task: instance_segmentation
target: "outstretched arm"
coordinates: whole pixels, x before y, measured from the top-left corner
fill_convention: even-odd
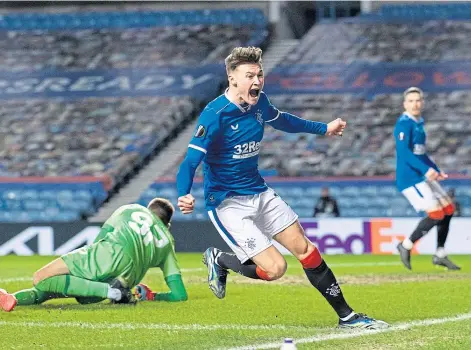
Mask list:
[[[325,135],[327,132],[327,124],[303,119],[289,113],[283,112],[278,111],[277,116],[273,119],[265,121],[267,123],[276,129],[290,133],[299,133],[303,132],[315,134]]]
[[[339,118],[327,124],[325,123],[308,120],[301,118],[289,113],[280,111],[274,106],[273,106],[266,95],[263,92],[260,98],[266,103],[268,113],[264,121],[276,129],[290,133],[307,133],[323,135],[336,135],[341,136],[346,126],[346,122]]]
[[[276,129],[290,133],[299,133],[303,132],[307,133],[324,135],[331,136],[331,135],[342,136],[344,130],[346,126],[346,122],[339,118],[327,124],[325,123],[307,120],[285,112],[279,112],[278,118],[266,122]]]

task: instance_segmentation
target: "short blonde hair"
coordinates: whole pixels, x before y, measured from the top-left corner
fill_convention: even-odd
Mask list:
[[[416,87],[411,87],[404,91],[403,95],[404,101],[408,94],[413,93],[418,93],[422,99],[424,98],[424,94],[422,90],[420,88]]]
[[[226,57],[225,62],[226,70],[228,74],[236,69],[239,65],[246,64],[257,64],[262,65],[262,50],[257,47],[237,47],[232,50],[231,54]]]

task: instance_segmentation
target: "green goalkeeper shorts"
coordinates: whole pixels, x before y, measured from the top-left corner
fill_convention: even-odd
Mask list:
[[[61,257],[68,267],[71,275],[93,281],[102,282],[109,282],[116,278],[118,278],[132,289],[136,277],[134,276],[133,261],[123,250],[122,246],[106,241],[99,241],[89,246],[86,246],[75,250]]]

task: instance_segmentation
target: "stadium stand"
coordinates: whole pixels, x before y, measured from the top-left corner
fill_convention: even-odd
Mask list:
[[[224,58],[229,48],[249,42],[253,33],[253,28],[245,27],[238,28],[228,25],[215,25],[211,26],[196,25],[188,26],[115,29],[111,28],[99,29],[66,30],[49,31],[45,30],[0,32],[0,69],[13,72],[24,71],[33,71],[47,69],[61,69],[132,68],[144,68],[162,66],[198,65],[205,62],[219,62]]]
[[[189,97],[150,97],[124,98],[91,98],[67,101],[47,100],[8,100],[0,105],[0,119],[1,155],[0,176],[12,177],[31,176],[98,176],[107,175],[111,177],[114,183],[118,182],[173,132],[174,128],[195,112],[196,102]]]
[[[425,112],[428,151],[447,172],[458,177],[471,175],[471,127],[469,123],[471,92],[469,67],[457,73],[452,69],[471,57],[470,45],[462,45],[471,39],[471,21],[442,20],[455,17],[447,12],[459,13],[460,8],[463,12],[458,19],[471,19],[471,5],[459,5],[435,6],[427,16],[414,17],[427,11],[414,9],[420,5],[401,5],[400,13],[411,12],[402,17],[388,7],[376,15],[316,25],[303,39],[295,50],[282,61],[272,74],[277,76],[271,84],[269,75],[265,88],[274,106],[308,119],[328,122],[339,116],[348,121],[348,132],[341,138],[329,139],[312,135],[287,134],[267,127],[260,154],[259,168],[263,176],[300,177],[324,176],[329,177],[368,177],[385,176],[391,179],[384,182],[373,180],[355,184],[346,182],[340,188],[337,180],[325,183],[338,195],[342,216],[416,216],[415,212],[397,191],[392,180],[395,169],[395,147],[392,132],[397,118],[402,112],[402,91],[409,86],[385,87],[372,87],[373,94],[359,88],[351,94],[345,86],[337,87],[335,78],[352,73],[355,81],[364,72],[382,71],[399,66],[406,76],[423,64],[434,74],[456,74],[451,80],[461,80],[461,86],[432,86],[431,80],[424,79],[421,85],[427,93]],[[322,183],[317,180],[291,183],[274,182],[274,187],[300,215],[310,217],[315,199],[319,194]],[[462,204],[464,217],[471,215],[471,194],[468,180],[446,181],[445,187],[456,187],[458,201]],[[178,216],[179,220],[205,217],[201,187],[197,184],[193,193],[200,204],[192,216]],[[333,87],[321,89],[315,82],[321,78],[309,72],[312,67],[336,74],[331,76],[323,75],[324,87],[330,83]],[[157,181],[141,196],[140,201],[145,202],[151,195],[163,190],[161,182]],[[184,154],[182,152],[169,176],[173,177]],[[164,192],[176,200],[174,188],[169,188]],[[363,61],[370,70],[355,69]],[[434,70],[434,63],[440,63],[440,70]],[[299,86],[291,89],[291,81]],[[196,175],[202,176],[200,167]],[[290,155],[286,158],[286,149]]]
[[[112,191],[176,134],[187,121],[194,117],[201,104],[217,94],[221,78],[211,73],[211,88],[195,88],[184,74],[190,69],[212,72],[212,65],[220,65],[230,47],[241,45],[261,45],[268,35],[266,19],[260,10],[250,9],[228,10],[196,10],[172,12],[124,12],[8,14],[0,17],[0,94],[3,101],[0,105],[1,160],[0,165],[0,222],[69,221],[85,218],[94,213]],[[166,82],[182,79],[180,85],[167,87]]]
[[[469,60],[471,56],[471,22],[467,21],[435,20],[426,20],[403,23],[372,22],[359,19],[341,22],[329,23],[322,23],[314,27],[297,49],[286,58],[284,65],[288,66],[293,64],[336,63],[348,64],[361,61],[370,62],[428,62]]]
[[[267,22],[260,10],[175,11],[173,12],[144,12],[4,15],[0,19],[0,68],[6,80],[0,79],[0,93],[4,101],[0,107],[3,159],[0,166],[1,221],[69,221],[92,214],[119,182],[124,181],[143,160],[177,131],[184,121],[194,116],[201,102],[210,99],[216,90],[156,91],[147,94],[107,93],[96,87],[81,95],[42,81],[32,89],[25,80],[9,85],[13,77],[69,79],[60,74],[98,73],[115,77],[124,72],[130,76],[147,74],[161,69],[173,72],[202,64],[220,64],[230,47],[238,45],[258,45],[267,38]],[[321,186],[328,185],[334,196],[343,195],[338,199],[343,216],[415,216],[414,212],[397,192],[390,177],[395,169],[394,144],[390,133],[400,111],[402,87],[377,88],[351,91],[327,81],[331,89],[291,89],[290,84],[281,84],[269,97],[277,107],[309,119],[328,121],[337,116],[348,120],[350,132],[340,139],[327,139],[310,135],[286,134],[267,128],[261,154],[260,170],[264,176],[305,177],[304,180],[267,180],[302,216],[309,217]],[[358,78],[362,67],[382,71],[398,65],[444,64],[457,66],[471,57],[469,41],[471,12],[469,5],[434,7],[431,11],[415,10],[415,5],[399,5],[400,9],[387,5],[375,14],[354,19],[316,25],[273,73],[280,78],[309,71],[313,67]],[[435,89],[428,93],[426,112],[429,150],[444,168],[458,176],[471,174],[471,148],[470,127],[465,118],[469,116],[471,87],[466,85],[467,70],[464,75],[450,79],[466,81],[459,88]],[[144,204],[155,195],[168,197],[176,203],[176,191],[173,182],[155,182],[138,200]],[[467,181],[455,179],[445,185],[455,188],[465,216],[471,216],[471,195]],[[176,220],[208,219],[203,207],[201,183],[196,183],[194,193],[198,199],[195,213],[186,217],[177,212]],[[310,176],[387,176],[387,180],[319,180]],[[21,89],[34,90],[34,99],[21,98]],[[74,184],[55,181],[57,175],[77,179]],[[169,177],[173,176],[184,153],[183,149]],[[25,189],[14,187],[21,178],[27,182]],[[286,149],[290,149],[290,158],[283,156]],[[38,176],[50,177],[45,184]],[[274,84],[267,79],[267,90]],[[13,90],[16,96],[6,96]]]

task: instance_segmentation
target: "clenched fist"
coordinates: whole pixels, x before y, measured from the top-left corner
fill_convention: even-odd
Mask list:
[[[183,214],[188,214],[194,211],[195,199],[191,194],[187,194],[187,195],[179,197],[177,205]]]
[[[333,136],[331,135],[338,136],[342,136],[344,130],[346,126],[346,121],[344,121],[340,118],[338,118],[333,121],[327,124],[327,130],[326,135],[329,136]]]

